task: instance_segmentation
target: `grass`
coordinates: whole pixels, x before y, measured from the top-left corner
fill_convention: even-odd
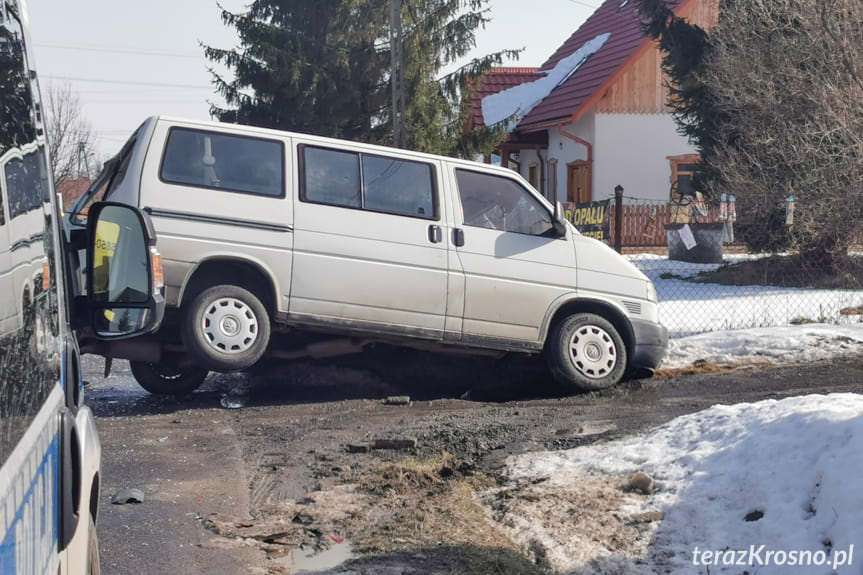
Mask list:
[[[798,254],[790,256],[773,256],[766,258],[727,265],[714,271],[703,272],[694,278],[677,278],[702,283],[742,286],[748,285],[819,289],[863,289],[863,257],[849,257],[839,270],[819,267],[803,260]]]
[[[361,552],[394,552],[434,545],[466,545],[476,548],[503,549],[517,551],[514,544],[498,529],[489,522],[487,513],[474,498],[474,493],[494,487],[497,482],[482,473],[466,475],[459,471],[460,463],[454,456],[445,453],[429,459],[408,459],[386,464],[358,478],[362,491],[369,495],[373,503],[368,515],[362,518],[354,530],[352,538]]]

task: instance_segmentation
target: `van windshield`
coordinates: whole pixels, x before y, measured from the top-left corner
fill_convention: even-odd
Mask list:
[[[101,172],[96,178],[88,189],[86,193],[82,195],[72,208],[70,217],[72,222],[85,225],[90,206],[98,201],[108,200],[113,192],[123,180],[131,160],[132,152],[141,128],[139,127],[121,149],[119,153],[105,163]]]

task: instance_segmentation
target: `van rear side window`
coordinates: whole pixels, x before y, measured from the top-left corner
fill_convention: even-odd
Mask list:
[[[175,127],[170,130],[161,166],[160,177],[163,182],[187,186],[273,197],[284,197],[284,148],[282,143],[277,141],[206,131]]]

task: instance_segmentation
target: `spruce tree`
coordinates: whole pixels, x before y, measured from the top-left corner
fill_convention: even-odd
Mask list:
[[[380,0],[254,0],[243,13],[233,13],[221,8],[223,23],[236,29],[240,39],[240,49],[222,49],[205,45],[205,55],[210,60],[224,65],[233,72],[234,78],[230,82],[211,69],[214,84],[227,103],[225,107],[211,105],[211,114],[219,120],[349,139],[376,142],[385,138],[386,127],[376,120],[389,101],[388,85],[384,81],[389,71],[389,54],[379,43],[387,34],[387,15]]]
[[[490,21],[488,4],[491,0],[404,0],[403,7],[405,68],[407,99],[406,105],[408,141],[411,148],[437,154],[470,157],[491,153],[509,135],[504,125],[493,128],[479,127],[471,131],[466,130],[470,116],[470,91],[471,81],[479,78],[493,66],[502,63],[505,58],[516,58],[521,50],[506,50],[475,58],[451,73],[442,76],[442,70],[463,58],[476,46],[476,32]]]
[[[255,0],[243,14],[221,10],[224,23],[238,30],[241,49],[228,50],[205,46],[206,57],[231,69],[235,78],[229,82],[211,69],[216,87],[228,105],[211,107],[211,114],[220,120],[386,144],[392,143],[389,26],[389,0]],[[489,23],[488,0],[404,0],[402,6],[404,59],[408,148],[422,151],[467,157],[491,152],[507,135],[505,127],[481,128],[467,132],[471,78],[477,78],[505,58],[517,56],[519,50],[506,50],[475,59],[446,76],[441,72],[465,56],[475,47],[477,30]]]
[[[712,167],[718,126],[728,120],[722,109],[716,105],[710,91],[703,82],[703,75],[710,52],[709,35],[700,27],[676,16],[667,0],[640,0],[640,12],[644,19],[643,29],[647,35],[658,41],[663,56],[663,69],[669,80],[670,98],[669,103],[680,132],[689,138],[703,159],[693,181],[696,189],[709,196],[714,183],[722,175]]]

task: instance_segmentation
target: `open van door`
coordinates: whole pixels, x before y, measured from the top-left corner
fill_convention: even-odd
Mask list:
[[[121,340],[151,333],[158,329],[164,316],[165,302],[162,292],[163,276],[160,254],[156,248],[156,234],[148,216],[138,208],[124,204],[100,202],[90,208],[87,224],[86,314],[92,335],[98,340]]]

